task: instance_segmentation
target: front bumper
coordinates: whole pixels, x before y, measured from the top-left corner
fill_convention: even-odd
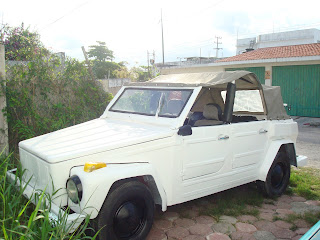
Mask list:
[[[297,160],[297,167],[302,167],[307,165],[308,161],[307,157],[305,156],[299,155],[298,154],[296,158]]]
[[[59,220],[60,221],[62,216],[66,216],[66,219],[63,219],[66,228],[69,233],[74,232],[80,225],[86,217],[86,215],[75,213],[73,213],[69,214],[57,205],[51,202],[51,207],[49,215],[50,220],[52,224],[56,224]],[[16,169],[13,169],[8,171],[7,172],[6,174],[10,182],[15,182],[16,186],[20,188],[21,184],[24,189],[23,194],[28,200],[29,198],[34,205],[35,203],[34,194],[38,192],[34,187],[30,185],[25,182],[21,182],[16,176]]]

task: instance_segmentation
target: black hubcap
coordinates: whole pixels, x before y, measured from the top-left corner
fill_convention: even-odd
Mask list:
[[[282,184],[285,173],[284,168],[282,164],[278,163],[272,170],[271,179],[271,183],[272,187],[277,188],[279,188]]]
[[[145,222],[145,220],[144,207],[134,202],[129,201],[124,203],[119,207],[114,216],[114,231],[119,238],[127,238],[135,235],[139,233],[143,227]]]

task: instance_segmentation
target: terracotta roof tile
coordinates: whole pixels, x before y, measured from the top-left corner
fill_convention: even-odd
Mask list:
[[[306,44],[300,45],[284,46],[276,47],[262,48],[248,52],[242,54],[227,58],[217,61],[218,62],[225,62],[242,61],[246,61],[263,59],[286,58],[295,57],[316,56],[320,56],[320,43],[316,43],[312,44]]]

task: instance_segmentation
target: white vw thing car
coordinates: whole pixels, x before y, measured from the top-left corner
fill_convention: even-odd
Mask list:
[[[303,166],[308,162],[306,157],[296,155],[295,144],[298,133],[297,124],[286,115],[279,87],[269,87],[261,85],[254,74],[246,71],[212,72],[168,75],[162,75],[146,83],[133,83],[122,88],[114,98],[100,118],[61,130],[23,141],[19,144],[21,164],[25,172],[18,184],[26,185],[24,194],[33,201],[34,191],[42,188],[49,194],[60,188],[60,195],[51,201],[51,211],[53,219],[69,208],[67,223],[68,231],[73,231],[78,227],[86,216],[90,215],[94,227],[101,230],[99,239],[119,239],[132,240],[145,239],[152,225],[155,204],[160,205],[164,211],[170,206],[198,198],[254,181],[266,196],[277,196],[282,194],[288,185],[290,174],[290,165]],[[15,180],[15,169],[7,173],[10,179]]]

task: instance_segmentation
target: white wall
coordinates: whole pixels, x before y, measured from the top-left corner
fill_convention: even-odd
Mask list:
[[[320,30],[316,29],[306,29],[304,30],[300,30],[285,32],[266,34],[260,35],[256,38],[252,38],[238,39],[237,46],[236,55],[245,51],[245,49],[249,47],[250,41],[256,39],[256,43],[253,48],[255,49],[271,47],[283,46],[296,45],[316,43],[320,40]]]

